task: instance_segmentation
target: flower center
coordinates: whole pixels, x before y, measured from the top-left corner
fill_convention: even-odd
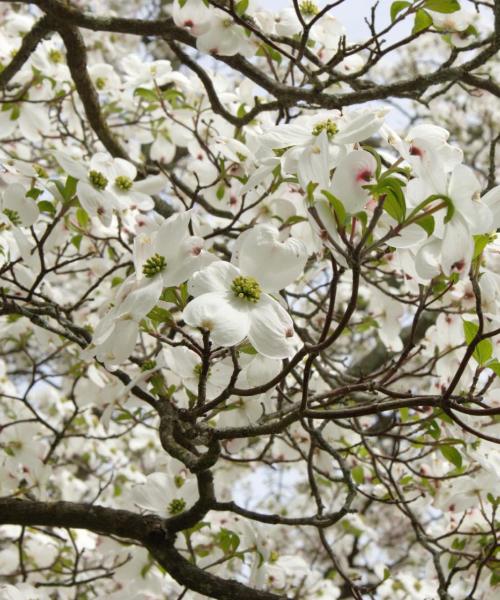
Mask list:
[[[246,300],[252,303],[257,303],[261,295],[261,289],[259,284],[255,278],[251,277],[238,276],[232,281],[231,289],[236,297]]]
[[[100,172],[92,169],[89,173],[89,179],[94,188],[101,190],[105,189],[108,183],[108,179]]]
[[[46,170],[41,166],[37,164],[35,164],[34,163],[33,168],[37,175],[41,178],[48,178],[48,174]]]
[[[133,181],[128,177],[124,176],[118,176],[115,180],[115,184],[120,190],[127,191],[131,189],[133,185]]]
[[[304,1],[300,3],[299,7],[302,14],[309,16],[314,16],[319,13],[319,9],[315,2],[311,0],[304,0]]]
[[[14,225],[19,226],[21,223],[21,219],[18,212],[14,210],[6,208],[2,211]]]
[[[194,366],[193,371],[195,375],[199,378],[201,377],[202,373],[203,366],[202,363],[198,363],[198,364]],[[207,374],[207,378],[209,378],[211,373],[211,369],[209,367]]]
[[[105,88],[106,84],[106,79],[103,77],[98,77],[95,82],[96,87],[98,90],[102,90]]]
[[[147,360],[142,363],[141,367],[141,371],[145,372],[153,369],[156,367],[156,361],[152,359],[151,360]]]
[[[312,131],[312,135],[316,136],[320,135],[321,132],[326,131],[328,138],[332,138],[338,131],[338,127],[335,122],[330,119],[326,120],[315,125]]]
[[[142,273],[148,278],[152,278],[165,269],[167,265],[165,257],[157,253],[147,259],[143,266]]]
[[[48,56],[49,59],[52,63],[57,64],[61,63],[63,59],[63,55],[60,51],[56,49],[53,49],[49,51]]]
[[[181,498],[182,499],[175,499],[171,501],[167,508],[169,514],[172,515],[178,514],[182,512],[185,508],[186,504],[185,500]]]

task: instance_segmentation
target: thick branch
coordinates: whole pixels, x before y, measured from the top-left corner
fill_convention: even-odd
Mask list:
[[[11,61],[0,74],[0,86],[5,87],[9,82],[19,71],[33,53],[45,34],[50,31],[49,18],[44,15],[24,37],[21,45]]]
[[[287,597],[253,589],[233,580],[227,580],[202,570],[185,559],[176,549],[174,545],[175,538],[165,529],[163,520],[153,515],[144,516],[127,511],[80,503],[62,502],[49,503],[9,498],[0,498],[0,524],[27,526],[41,526],[85,529],[99,534],[116,536],[134,541],[146,547],[156,559],[176,581],[192,590],[204,595],[222,600],[283,600]]]

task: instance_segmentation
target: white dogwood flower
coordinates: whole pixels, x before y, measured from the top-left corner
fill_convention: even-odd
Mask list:
[[[262,136],[261,141],[263,147],[274,149],[286,149],[281,159],[284,171],[291,174],[296,174],[301,185],[305,188],[311,182],[317,183],[323,188],[328,188],[330,184],[330,172],[347,153],[349,145],[359,142],[369,137],[378,131],[383,123],[384,111],[362,110],[343,114],[338,111],[324,111],[312,116],[301,117],[292,123],[277,125]]]
[[[189,282],[189,292],[196,298],[184,309],[183,318],[190,326],[208,329],[214,343],[221,346],[234,346],[247,338],[259,353],[270,358],[287,358],[294,352],[294,332],[292,320],[284,308],[269,294],[284,288],[296,279],[303,270],[308,255],[303,243],[291,238],[284,242],[277,241],[278,231],[270,225],[260,225],[240,236],[237,262],[240,268],[228,263],[220,261],[195,274]]]
[[[140,508],[167,518],[180,514],[190,508],[196,501],[198,497],[196,482],[192,479],[186,480],[180,476],[176,477],[171,477],[168,473],[160,472],[155,472],[147,476],[145,484],[140,484],[134,487],[131,493],[132,501]]]
[[[162,281],[164,287],[176,286],[182,283],[198,270],[217,260],[215,256],[204,250],[204,240],[199,237],[190,235],[189,228],[191,217],[191,211],[184,211],[173,215],[164,221],[157,231],[140,233],[134,240],[133,259],[138,280],[147,279],[152,281],[158,278]]]

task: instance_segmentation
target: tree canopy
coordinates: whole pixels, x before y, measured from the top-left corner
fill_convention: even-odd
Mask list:
[[[418,0],[383,2],[293,0],[272,4],[255,0],[0,1],[0,598],[7,600],[162,600],[394,599],[489,600],[500,592],[498,533],[500,441],[500,197],[498,147],[500,136],[500,2],[496,0]]]

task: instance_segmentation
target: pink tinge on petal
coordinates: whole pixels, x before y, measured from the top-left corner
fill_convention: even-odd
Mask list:
[[[411,145],[409,149],[409,151],[410,155],[414,156],[418,156],[422,157],[424,155],[424,151],[420,148],[414,145]]]
[[[356,174],[356,181],[359,182],[367,182],[371,181],[373,177],[373,172],[369,169],[365,168],[361,170]]]

